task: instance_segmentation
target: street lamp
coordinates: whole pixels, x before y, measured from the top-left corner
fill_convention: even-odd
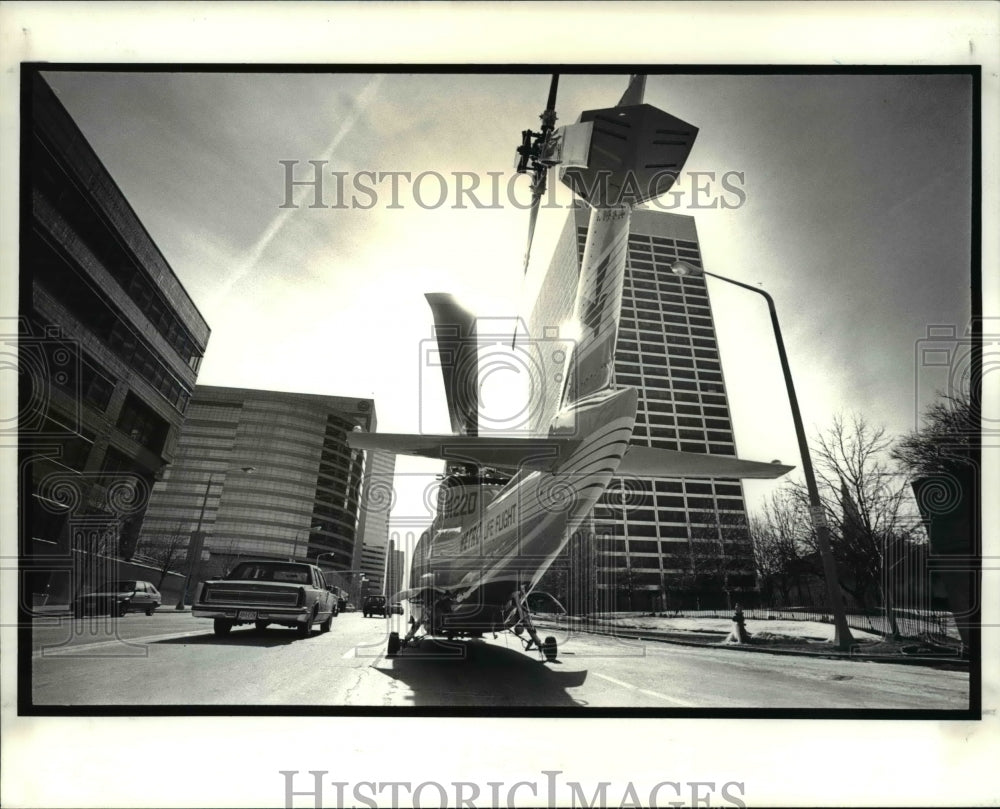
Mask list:
[[[764,297],[767,302],[792,415],[808,492],[810,516],[816,535],[824,570],[830,609],[833,615],[835,630],[834,642],[838,649],[847,650],[855,643],[848,626],[842,594],[830,545],[830,533],[819,495],[808,446],[773,298],[764,290],[696,267],[679,259],[670,266],[674,274],[684,277],[708,276],[754,292]]]
[[[295,533],[293,549],[291,557],[289,559],[290,562],[294,562],[297,555],[297,549],[299,537],[307,533],[320,530],[323,528],[323,524],[316,524],[307,528],[301,529]]]
[[[192,533],[188,548],[187,568],[180,598],[176,605],[174,610],[182,610],[185,604],[192,576],[199,564],[204,542],[204,536],[202,532],[202,527],[212,483],[215,476],[222,473],[210,472],[208,476],[202,501],[201,508],[196,528]],[[252,466],[241,467],[243,474],[252,474],[256,468]]]

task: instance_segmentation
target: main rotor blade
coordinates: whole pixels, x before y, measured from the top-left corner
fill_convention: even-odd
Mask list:
[[[545,113],[543,113],[543,124],[547,123],[544,119],[545,114],[551,113],[553,118],[552,122],[554,125],[555,115],[555,104],[557,95],[559,76],[559,74],[553,74],[551,80]]]
[[[529,215],[529,223],[527,244],[524,259],[524,266],[523,271],[525,276],[528,271],[532,244],[542,193],[533,192],[533,197]]]

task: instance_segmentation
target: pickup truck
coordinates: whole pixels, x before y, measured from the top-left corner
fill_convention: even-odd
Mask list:
[[[197,618],[213,618],[215,635],[226,636],[234,626],[253,624],[257,631],[263,631],[270,623],[295,628],[301,637],[309,637],[313,624],[319,623],[321,632],[328,632],[339,612],[336,588],[327,584],[320,568],[312,564],[271,560],[249,560],[239,562],[225,577],[207,580],[201,584],[192,606],[192,615]]]

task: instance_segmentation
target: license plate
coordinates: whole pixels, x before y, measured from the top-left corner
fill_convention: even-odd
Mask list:
[[[240,610],[238,612],[237,619],[243,621],[255,621],[257,618],[257,612],[252,610]]]

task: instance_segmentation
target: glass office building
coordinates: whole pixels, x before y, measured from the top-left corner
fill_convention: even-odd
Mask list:
[[[679,258],[700,268],[702,261],[693,217],[637,209],[632,215],[620,329],[616,346],[615,384],[639,390],[637,422],[632,442],[643,446],[724,455],[737,454],[705,277],[676,277],[669,266]],[[739,594],[755,590],[755,575],[746,524],[746,511],[741,481],[728,479],[614,479],[592,513],[593,530],[601,538],[598,568],[606,574],[599,587],[616,593],[605,602],[623,609],[648,609],[658,602],[705,607],[730,604]],[[590,212],[582,208],[572,211],[558,243],[529,320],[530,335],[537,342],[535,388],[543,396],[533,411],[535,430],[543,433],[558,404],[553,390],[558,371],[544,348],[544,334],[554,335],[570,320]]]
[[[345,436],[356,427],[374,431],[376,418],[373,400],[208,386],[197,386],[191,400],[174,461],[155,486],[142,531],[143,547],[162,545],[190,535],[199,528],[206,534],[201,573],[206,576],[223,572],[237,558],[246,556],[315,561],[329,569],[346,571],[360,566],[361,505],[366,473],[365,452],[350,449]]]

